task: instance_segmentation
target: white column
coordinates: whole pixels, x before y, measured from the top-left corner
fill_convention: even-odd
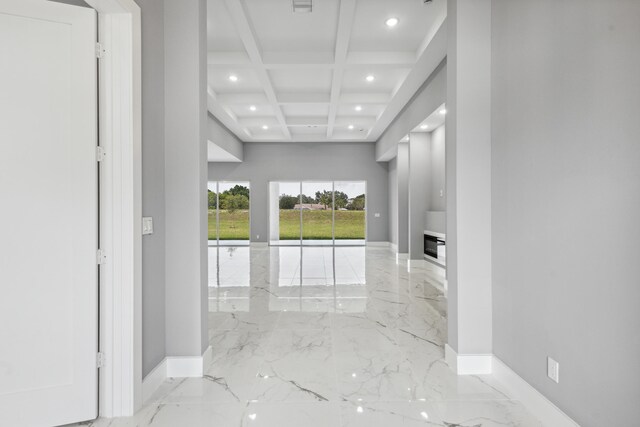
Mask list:
[[[491,0],[448,0],[448,32],[446,148],[447,162],[447,252],[449,325],[448,360],[459,373],[483,373],[491,370],[490,355],[492,351],[491,259],[491,121]]]
[[[430,184],[431,154],[431,134],[424,132],[418,132],[409,134],[409,195],[408,199],[409,213],[409,259],[414,260],[424,260],[424,219],[429,206],[431,183]]]
[[[279,241],[279,198],[280,194],[279,183],[275,182],[271,182],[269,185],[269,241]]]
[[[166,253],[166,352],[169,357],[201,356],[208,346],[207,315],[207,116],[206,97],[207,93],[206,76],[206,0],[165,1],[165,151]]]
[[[409,147],[407,143],[401,143],[398,145],[397,164],[398,207],[398,215],[397,220],[398,254],[408,254],[409,250],[408,241],[408,226],[409,210],[408,206],[409,186]]]

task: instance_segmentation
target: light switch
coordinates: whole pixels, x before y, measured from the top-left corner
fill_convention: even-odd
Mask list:
[[[152,217],[143,217],[142,220],[142,234],[144,235],[148,235],[153,234],[153,221]]]

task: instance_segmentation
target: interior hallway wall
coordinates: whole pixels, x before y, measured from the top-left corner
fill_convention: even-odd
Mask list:
[[[640,418],[640,309],[640,133],[640,1],[604,0],[549,1],[493,0],[493,54],[492,73],[493,261],[494,353],[583,427],[637,425]],[[546,378],[546,356],[554,357],[560,364],[560,384]]]
[[[397,157],[388,162],[388,177],[389,205],[388,209],[389,213],[389,241],[397,250],[398,238],[398,182]]]
[[[446,211],[446,194],[445,187],[446,175],[445,164],[446,160],[445,153],[445,126],[443,125],[431,131],[431,158],[429,178],[429,183],[431,188],[429,204],[428,210],[432,211]]]
[[[165,59],[164,63],[165,81],[165,193],[166,257],[164,266],[166,273],[166,356],[201,356],[208,345],[207,304],[208,300],[207,219],[207,71],[206,0],[165,1],[164,25],[165,35]]]
[[[414,132],[409,134],[409,183],[408,187],[409,191],[408,203],[409,221],[409,258],[413,260],[420,260],[424,259],[424,221],[426,212],[429,210],[429,204],[431,197],[431,185],[430,181],[431,173],[431,149],[432,135],[428,132]]]
[[[157,267],[165,265],[165,200],[164,113],[164,0],[136,0],[142,11],[142,159],[142,215],[154,218],[154,234],[143,236],[142,243],[142,360],[143,378],[166,357],[165,299],[165,269]]]
[[[240,163],[209,163],[209,181],[249,181],[251,185],[251,240],[257,242],[267,242],[269,227],[269,181],[327,180],[332,181],[367,181],[367,237],[370,242],[389,242],[388,221],[388,164],[375,162],[375,144],[368,142],[334,143],[315,143],[259,142],[244,144],[244,161]],[[379,213],[380,217],[375,217],[374,213]]]

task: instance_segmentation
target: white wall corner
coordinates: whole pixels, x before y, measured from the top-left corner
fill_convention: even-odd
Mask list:
[[[476,375],[491,374],[493,365],[493,354],[459,354],[447,344],[445,344],[445,360],[452,370],[458,375]]]
[[[507,390],[512,398],[518,400],[545,425],[557,427],[579,427],[579,425],[532,386],[523,379],[496,356],[493,356],[492,366],[494,378],[500,382]]]
[[[143,404],[146,404],[152,396],[158,389],[167,378],[167,361],[165,357],[143,380],[142,385],[142,392]]]
[[[166,378],[179,378],[202,377],[207,368],[212,363],[212,349],[210,345],[205,351],[202,356],[188,357],[166,357]]]

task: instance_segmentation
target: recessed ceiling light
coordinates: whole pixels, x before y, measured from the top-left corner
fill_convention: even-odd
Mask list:
[[[228,75],[230,76],[228,77],[231,82],[237,82],[238,80],[238,76],[233,74],[232,75]]]
[[[429,126],[425,124],[425,125],[420,126],[421,129],[426,130],[428,127]]]
[[[353,130],[354,129],[354,125],[349,125],[348,128],[349,130]]]
[[[375,76],[371,75],[367,75],[366,77],[366,81],[369,82],[373,82],[375,80]]]
[[[266,125],[263,125],[262,128],[263,130],[267,130],[270,128]]]
[[[362,111],[362,106],[358,105],[355,107],[356,112],[357,111]]]
[[[445,115],[447,112],[448,111],[444,108],[443,108],[438,112],[442,115]]]
[[[249,107],[250,111],[256,111],[257,109],[258,108],[254,105],[252,105]]]
[[[385,24],[389,27],[395,27],[399,22],[398,18],[393,17],[386,19]]]

